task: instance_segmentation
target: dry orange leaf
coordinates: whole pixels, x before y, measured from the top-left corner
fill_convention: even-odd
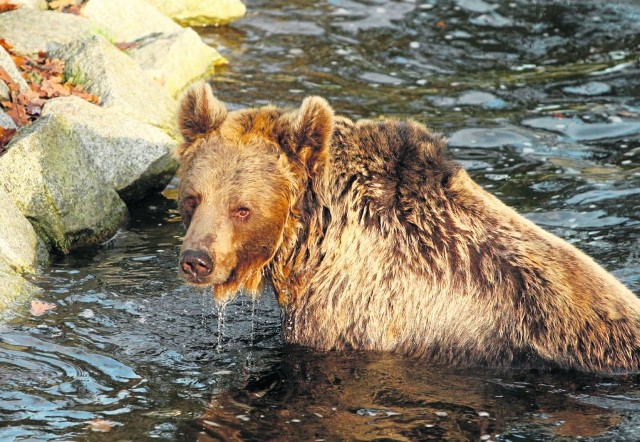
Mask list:
[[[90,429],[97,432],[101,432],[105,433],[110,431],[113,427],[115,424],[115,422],[102,419],[96,419],[89,422],[88,425]]]
[[[48,303],[43,301],[37,300],[32,300],[30,309],[30,313],[34,316],[41,316],[49,311],[57,308],[56,304]]]
[[[5,128],[1,126],[0,127],[0,155],[5,149],[5,147],[16,133],[16,129]]]
[[[10,11],[18,8],[19,6],[10,2],[6,0],[0,0],[0,13]]]

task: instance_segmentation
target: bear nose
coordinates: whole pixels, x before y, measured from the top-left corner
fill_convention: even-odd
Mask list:
[[[202,278],[207,276],[212,272],[213,266],[213,262],[207,253],[200,251],[192,250],[188,250],[183,253],[180,262],[181,268],[185,274],[198,278]]]

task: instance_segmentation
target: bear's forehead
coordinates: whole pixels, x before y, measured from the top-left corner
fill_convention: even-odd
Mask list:
[[[278,174],[277,159],[274,155],[242,148],[213,146],[197,155],[188,171],[183,175],[182,180],[186,191],[192,193],[209,193],[230,192],[233,188],[236,193],[245,193],[258,192],[262,189],[270,188],[276,184]]]

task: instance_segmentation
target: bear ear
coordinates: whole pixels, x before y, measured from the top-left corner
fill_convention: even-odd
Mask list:
[[[180,100],[178,118],[179,127],[181,134],[185,140],[185,144],[179,148],[177,154],[181,158],[188,149],[191,144],[199,137],[219,128],[227,116],[227,110],[224,104],[215,98],[210,85],[204,82],[199,82],[188,89],[182,96]]]
[[[293,148],[295,152],[307,165],[310,171],[315,170],[323,161],[333,133],[334,111],[325,99],[315,96],[305,98],[300,107],[294,120],[291,128],[294,144]]]

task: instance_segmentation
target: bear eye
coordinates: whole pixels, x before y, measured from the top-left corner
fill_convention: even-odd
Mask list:
[[[199,201],[198,197],[194,196],[189,196],[184,199],[183,204],[183,210],[184,214],[188,217],[192,216],[199,203]]]
[[[250,209],[249,209],[245,207],[239,207],[235,212],[234,216],[239,219],[243,221],[245,220],[249,217],[250,213]]]

